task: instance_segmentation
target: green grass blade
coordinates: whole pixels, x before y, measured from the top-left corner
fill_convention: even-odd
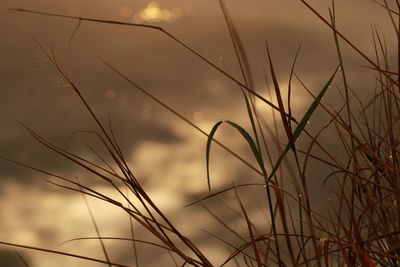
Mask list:
[[[209,170],[209,164],[210,152],[211,144],[213,137],[215,134],[218,128],[222,123],[226,123],[232,127],[239,131],[239,132],[245,139],[249,145],[260,167],[265,178],[267,177],[267,173],[264,164],[261,154],[256,145],[253,139],[247,131],[239,125],[231,121],[218,121],[213,127],[208,137],[206,147],[206,157],[207,177],[207,181],[209,190],[211,191],[211,184]]]
[[[251,124],[255,137],[256,143],[258,150],[260,153],[261,155],[261,149],[259,140],[256,127],[254,120],[254,118],[250,104],[250,103],[246,94],[242,88],[242,91],[245,101],[248,114]]]
[[[209,161],[211,144],[213,137],[214,136],[216,131],[221,124],[224,122],[222,121],[218,121],[213,127],[209,134],[207,139],[206,150],[206,161],[207,179],[208,187],[209,191],[211,191],[211,187],[209,171]]]
[[[339,68],[338,66],[329,80],[315,99],[305,114],[293,133],[293,142],[297,142],[296,141],[299,137],[301,133],[304,129],[313,114],[317,108],[322,98],[325,94],[330,86],[330,85],[334,78]],[[277,162],[273,168],[266,182],[267,182],[271,179],[278,169],[283,159],[286,154],[290,149],[290,141],[289,143],[279,158]]]
[[[258,163],[261,168],[264,175],[266,175],[266,171],[264,167],[264,165],[261,154],[257,147],[257,146],[252,138],[246,130],[239,125],[231,121],[224,121],[240,132],[244,138],[245,138],[249,145]]]

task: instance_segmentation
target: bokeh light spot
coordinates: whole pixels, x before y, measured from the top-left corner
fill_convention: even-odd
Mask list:
[[[113,100],[115,98],[116,94],[114,90],[110,89],[109,89],[105,91],[104,97],[108,100]]]
[[[154,1],[148,4],[145,9],[141,10],[139,13],[135,14],[134,18],[133,18],[136,23],[140,23],[143,21],[158,21],[171,22],[179,18],[182,14],[181,9],[177,8],[172,8],[171,10],[167,9],[161,9],[160,4]]]

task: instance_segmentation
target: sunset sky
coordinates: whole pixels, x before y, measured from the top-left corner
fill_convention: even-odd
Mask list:
[[[55,54],[100,119],[107,125],[109,113],[114,132],[133,171],[157,203],[187,235],[193,237],[218,264],[230,253],[217,241],[200,230],[219,232],[222,228],[199,207],[183,208],[187,203],[207,194],[205,151],[207,138],[120,78],[99,59],[102,58],[207,132],[220,119],[232,120],[250,129],[244,101],[241,92],[235,84],[161,32],[143,28],[82,22],[71,40],[77,21],[60,18],[8,11],[7,8],[21,8],[66,15],[149,24],[161,27],[241,81],[240,72],[223,15],[217,0],[170,0],[159,1],[95,0],[0,0],[0,155],[74,179],[78,178],[87,184],[111,195],[116,193],[79,168],[39,144],[18,122],[22,122],[51,142],[72,152],[96,159],[84,143],[90,143],[104,153],[98,141],[88,134],[72,134],[78,131],[98,129],[74,92],[67,87],[28,34],[34,37],[47,49],[53,49]],[[242,40],[249,59],[256,91],[276,104],[265,81],[267,40],[280,85],[286,92],[290,68],[297,49],[302,44],[296,72],[314,93],[318,93],[338,65],[332,32],[298,0],[225,0],[226,5]],[[102,258],[101,249],[97,241],[78,241],[59,245],[68,239],[96,235],[81,194],[56,187],[46,182],[49,177],[6,161],[0,161],[0,241],[36,246]],[[371,23],[375,23],[390,47],[394,34],[386,12],[372,1],[358,0],[336,0],[337,28],[368,55],[373,55]],[[262,182],[262,178],[217,146],[213,146],[211,157],[212,186],[215,191],[235,183]],[[129,218],[123,213],[100,201],[89,201],[103,236],[129,237]],[[364,100],[373,94],[374,80],[365,61],[342,42],[345,63],[352,74],[349,82]],[[24,250],[18,250],[33,267],[100,266],[85,261]],[[251,163],[255,162],[247,145],[236,132],[223,126],[216,137]],[[247,205],[252,206],[250,214],[255,221],[262,221],[267,211],[258,207],[264,199],[262,187],[242,192]],[[300,119],[313,99],[297,82],[292,91],[293,115]],[[131,245],[111,240],[106,245],[114,262],[132,265]],[[167,252],[154,257],[151,250],[143,244],[139,266],[174,266]],[[217,200],[206,203],[213,210],[227,210],[220,214],[234,225],[241,223],[226,206],[235,206],[232,194],[226,194],[225,201]],[[0,266],[23,266],[14,251],[0,246]],[[337,88],[342,84],[339,76],[324,100],[337,108],[342,104]],[[331,0],[314,0],[308,2],[328,19]],[[258,111],[267,124],[273,123],[271,109],[257,100]],[[324,113],[320,112],[310,123],[310,129],[323,125]],[[324,171],[317,169],[313,191],[318,193]],[[280,124],[281,144],[286,143],[283,129]],[[326,142],[337,137],[321,136]],[[188,219],[200,222],[194,225]]]

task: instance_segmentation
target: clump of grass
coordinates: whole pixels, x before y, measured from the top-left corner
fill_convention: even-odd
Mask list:
[[[150,28],[159,31],[169,37],[226,77],[234,81],[242,92],[252,131],[230,120],[217,122],[209,133],[205,131],[132,80],[108,61],[101,59],[110,69],[137,89],[174,114],[207,137],[206,152],[206,164],[210,194],[189,205],[200,205],[224,227],[238,237],[240,245],[223,240],[232,252],[222,265],[233,262],[240,266],[268,266],[272,265],[287,266],[378,266],[397,266],[400,262],[400,192],[399,155],[400,129],[399,125],[400,103],[400,55],[396,71],[391,69],[386,45],[375,26],[372,30],[375,58],[370,58],[336,28],[335,6],[333,1],[328,20],[304,0],[299,0],[332,31],[338,62],[326,76],[326,83],[314,96],[294,70],[299,50],[291,67],[288,90],[288,100],[285,106],[268,43],[266,46],[270,76],[273,83],[273,89],[278,105],[274,104],[255,91],[247,57],[239,35],[224,3],[220,2],[242,74],[242,79],[235,78],[163,28],[149,25],[61,15],[22,9],[12,10],[76,20],[80,23],[89,22]],[[88,104],[81,91],[64,69],[52,51],[48,52],[36,39],[32,37],[69,86],[77,95],[98,126],[98,132],[89,132],[102,143],[114,161],[101,166],[52,144],[28,127],[24,126],[37,141],[101,179],[114,188],[127,203],[122,203],[76,181],[8,159],[57,179],[53,184],[105,201],[126,212],[131,219],[157,238],[158,243],[135,239],[133,230],[130,238],[134,246],[144,242],[164,249],[180,258],[179,265],[208,266],[216,265],[207,256],[207,251],[203,251],[181,232],[157,206],[143,188],[129,167],[114,135],[110,121],[108,128],[97,116]],[[212,193],[212,171],[208,170],[212,142],[222,147],[260,176],[261,183],[235,185]],[[359,54],[376,74],[376,93],[367,103],[363,103],[348,83],[346,67],[342,54],[341,44],[349,45],[355,53]],[[313,197],[310,192],[310,178],[307,172],[310,160],[329,166],[333,172],[326,174],[325,182],[330,184],[336,198],[331,210],[324,215],[313,208]],[[242,236],[205,206],[203,201],[223,194],[228,191],[233,192],[246,227],[247,236]],[[239,188],[264,185],[271,226],[269,231],[262,233],[251,219],[239,193]],[[214,138],[214,134],[223,123],[235,129],[248,144],[257,163],[256,167]],[[280,149],[279,157],[274,157],[265,133],[272,130],[263,121],[254,105],[257,97],[281,116],[273,122],[281,125],[286,134],[287,144],[281,148],[277,129],[273,141]],[[292,114],[291,85],[295,77],[314,98],[305,114]],[[341,75],[343,102],[338,110],[321,100],[337,76]],[[320,141],[321,134],[328,129],[335,129],[344,153],[339,161],[329,150],[328,146]],[[314,135],[308,131],[307,124],[317,109],[329,115],[329,119]],[[103,245],[105,260],[91,258],[45,249],[1,242],[2,244],[45,251],[118,266],[125,266],[111,262]],[[288,157],[292,157],[292,163],[294,190],[287,188],[283,178],[281,165]],[[388,2],[377,3],[388,12],[400,44],[399,25],[398,21],[400,4],[397,0],[397,11],[390,8]],[[307,136],[310,140],[305,150],[295,142],[301,136]],[[322,154],[314,154],[313,147],[318,147]],[[98,231],[97,239],[102,242],[103,238]],[[357,104],[360,111],[356,112]]]

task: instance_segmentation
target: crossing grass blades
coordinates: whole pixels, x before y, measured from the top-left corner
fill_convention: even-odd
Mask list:
[[[213,217],[217,216],[202,203],[207,199],[222,197],[225,192],[233,192],[246,227],[247,235],[241,235],[220,218],[219,223],[240,238],[239,243],[233,244],[223,240],[232,253],[222,265],[233,264],[240,266],[397,266],[400,262],[400,176],[399,168],[400,112],[400,51],[397,51],[399,67],[395,70],[391,69],[384,40],[376,27],[372,27],[374,58],[370,58],[336,27],[335,2],[329,10],[329,19],[325,17],[304,0],[298,0],[331,31],[337,54],[337,64],[326,72],[325,83],[319,90],[307,88],[295,70],[300,48],[294,57],[287,88],[280,88],[270,47],[266,42],[267,61],[277,106],[254,90],[249,63],[239,34],[224,2],[220,0],[220,4],[243,77],[237,79],[162,27],[93,18],[77,17],[18,8],[12,11],[78,21],[76,32],[82,23],[110,24],[119,27],[143,27],[167,36],[225,77],[234,82],[242,93],[249,121],[250,130],[232,120],[217,121],[209,132],[204,130],[130,78],[106,59],[100,60],[122,79],[205,136],[206,140],[206,167],[209,194],[189,205],[205,209]],[[207,251],[203,251],[188,237],[178,229],[148,195],[130,169],[116,140],[112,129],[97,116],[87,102],[81,90],[74,82],[52,51],[47,51],[33,35],[32,38],[68,85],[75,92],[98,127],[98,132],[89,132],[103,144],[113,160],[101,166],[54,145],[24,124],[25,129],[41,144],[106,182],[117,191],[126,203],[122,203],[75,180],[48,172],[12,159],[2,158],[55,178],[48,182],[106,202],[124,211],[135,223],[157,238],[157,243],[136,239],[132,229],[132,237],[114,239],[130,240],[134,247],[143,243],[158,247],[180,259],[174,263],[178,266],[216,266],[207,256]],[[216,192],[212,190],[212,171],[209,166],[212,144],[220,146],[260,177],[260,184],[238,184]],[[376,81],[375,94],[368,102],[363,103],[348,83],[348,73],[342,55],[342,45],[351,47],[354,53],[364,59],[368,67],[375,72]],[[308,176],[307,169],[310,159],[330,167],[332,173],[327,173],[325,181],[330,183],[336,196],[328,215],[319,213],[313,209],[309,185],[312,178]],[[269,212],[270,231],[260,232],[249,216],[248,210],[240,197],[239,187],[264,186],[267,199],[265,204]],[[240,156],[214,137],[219,128],[223,126],[233,128],[249,147],[257,165],[251,165],[253,161]],[[257,99],[280,115],[273,121],[284,129],[287,142],[282,148],[276,129],[273,135],[266,136],[267,129],[254,105]],[[293,79],[304,85],[313,101],[304,114],[292,114],[291,89]],[[43,248],[0,242],[5,245],[43,251],[105,264],[109,266],[126,266],[111,261],[100,232],[97,229],[97,240],[101,243],[104,259],[97,259]],[[399,19],[400,4],[398,0],[392,2],[375,0],[376,7],[385,9],[396,33],[397,42],[395,46],[400,48]],[[319,139],[323,131],[334,128],[344,152],[340,160]],[[322,99],[334,81],[341,84],[343,99],[341,108],[335,109]],[[330,117],[325,125],[313,134],[306,127],[315,114],[316,109]],[[292,190],[286,189],[283,179],[289,161],[298,185]],[[300,136],[309,141],[305,149],[299,148],[297,141]],[[271,143],[281,148],[277,157],[271,150]],[[288,90],[288,99],[286,105],[282,96],[283,90]],[[313,153],[314,146],[324,153],[319,155]],[[135,254],[136,266],[140,265]],[[112,169],[112,165],[118,166],[118,170]],[[361,110],[356,113],[355,106]]]

